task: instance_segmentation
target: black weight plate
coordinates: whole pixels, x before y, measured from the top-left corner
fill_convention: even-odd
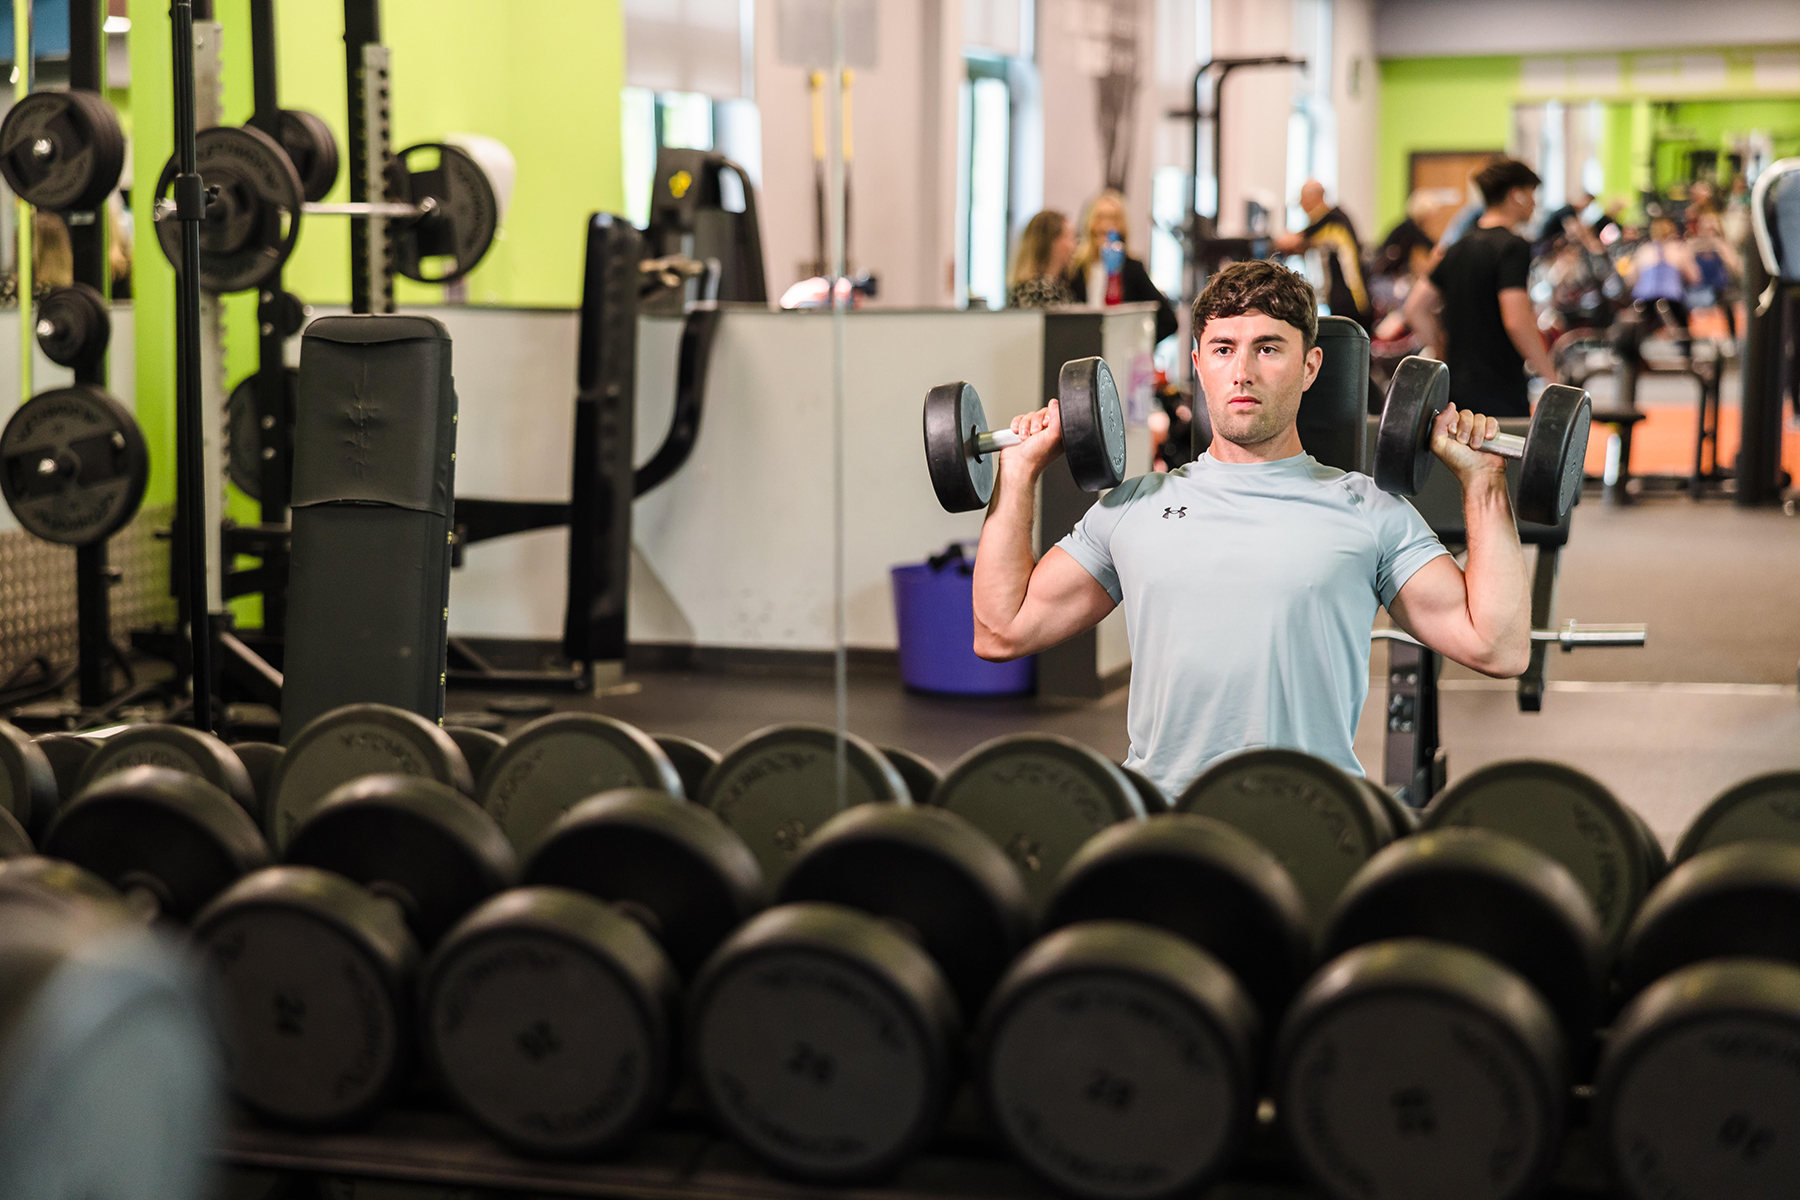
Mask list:
[[[580,802],[548,829],[523,869],[522,883],[575,890],[615,904],[642,918],[683,979],[690,979],[721,940],[766,902],[760,868],[744,843],[711,812],[654,789],[626,788],[603,793]]]
[[[466,276],[484,258],[496,235],[499,220],[498,203],[491,180],[472,156],[457,147],[438,143],[423,143],[400,150],[388,166],[389,197],[393,200],[430,209],[418,219],[390,222],[396,271],[407,277],[425,283],[446,283]],[[437,166],[419,165],[434,154],[438,157]]]
[[[458,727],[474,728],[498,734],[504,734],[507,722],[506,717],[497,712],[481,711],[447,712],[442,719],[442,726],[448,730]]]
[[[48,358],[59,365],[74,367],[91,365],[103,360],[110,337],[110,319],[105,298],[95,288],[83,283],[74,283],[53,290],[38,303],[35,333],[38,344]]]
[[[1146,812],[1133,784],[1120,768],[1094,750],[1072,739],[1046,734],[1019,734],[1000,737],[979,745],[953,765],[930,802],[967,820],[999,846],[1018,869],[1036,908],[1042,909],[1062,868],[1092,836],[1120,821],[1142,819]]]
[[[361,777],[331,791],[296,831],[285,850],[284,861],[328,869],[400,903],[415,938],[427,951],[466,912],[491,895],[514,884],[518,866],[512,849],[493,820],[464,796],[440,782],[415,776],[390,774]]]
[[[475,910],[448,934],[422,973],[423,1039],[427,1057],[450,1094],[473,1119],[519,1152],[538,1156],[594,1157],[624,1145],[659,1109],[670,1084],[679,1001],[679,984],[662,951],[640,925],[613,907],[585,895],[555,887],[522,887],[499,895]]]
[[[445,731],[462,752],[473,776],[479,780],[488,766],[507,745],[507,740],[496,733],[466,725],[446,725]]]
[[[1398,940],[1363,946],[1325,965],[1296,1000],[1282,1030],[1274,1086],[1277,1111],[1302,1167],[1335,1200],[1381,1196],[1518,1200],[1538,1193],[1556,1164],[1562,1138],[1568,1070],[1566,1050],[1553,1016],[1527,982],[1495,961],[1463,948],[1420,940]]]
[[[987,430],[985,414],[976,390],[968,383],[959,381],[936,386],[928,392],[923,411],[924,447],[929,474],[938,503],[948,512],[976,511],[986,506],[992,494],[997,454],[981,455],[974,453],[974,438]]]
[[[231,745],[231,749],[243,765],[251,780],[254,796],[254,807],[246,808],[260,829],[266,829],[266,810],[275,775],[285,752],[281,746],[266,742],[239,742]]]
[[[42,853],[80,865],[134,899],[134,907],[154,905],[154,915],[184,925],[207,903],[238,879],[270,863],[267,847],[247,813],[226,793],[199,776],[157,766],[136,766],[105,775],[84,787],[62,809],[42,840]]]
[[[810,833],[846,807],[877,801],[911,802],[903,777],[874,745],[853,734],[845,734],[846,793],[840,805],[837,784],[837,734],[828,727],[795,724],[768,727],[753,733],[728,750],[720,763],[709,775],[699,800],[739,834],[757,857],[769,886],[777,886]]]
[[[1572,767],[1538,760],[1517,760],[1485,766],[1455,782],[1423,812],[1423,828],[1473,827],[1490,830],[1530,844],[1564,865],[1591,898],[1608,947],[1614,947],[1651,884],[1654,864],[1648,859],[1639,829],[1626,809],[1602,784]]]
[[[273,780],[265,827],[271,845],[278,853],[326,794],[340,785],[367,775],[399,773],[433,779],[469,796],[475,791],[468,767],[455,743],[443,729],[417,714],[381,704],[356,704],[326,712],[304,727],[292,740]]]
[[[1596,1081],[1593,1112],[1596,1144],[1623,1197],[1633,1200],[1664,1200],[1671,1197],[1728,1197],[1732,1200],[1787,1200],[1800,1174],[1800,1031],[1800,970],[1787,963],[1725,958],[1688,967],[1655,983],[1633,1002],[1614,1024]]]
[[[1652,889],[1667,874],[1670,864],[1667,854],[1659,839],[1639,812],[1628,806],[1624,809],[1638,830],[1640,842],[1649,871],[1649,882]]]
[[[979,1073],[989,1112],[1014,1154],[1060,1192],[1087,1200],[1136,1200],[1196,1194],[1230,1165],[1254,1119],[1260,1022],[1252,1003],[1234,977],[1211,955],[1164,931],[1125,922],[1089,922],[1062,929],[1035,944],[1006,972],[985,1015]]]
[[[14,860],[24,856],[32,855],[35,851],[32,841],[23,825],[8,811],[0,808],[0,860]]]
[[[818,901],[845,905],[900,924],[914,936],[939,967],[972,1025],[1000,973],[1030,937],[1031,921],[1026,891],[1008,859],[970,824],[950,813],[936,808],[878,804],[852,808],[831,819],[816,832],[780,886],[780,902]]]
[[[101,740],[80,734],[53,733],[38,736],[34,742],[51,766],[56,782],[56,797],[48,804],[34,807],[27,828],[35,840],[41,838],[54,818],[63,799],[75,795],[77,782],[87,761],[102,745]]]
[[[0,433],[0,490],[20,525],[33,535],[58,544],[78,546],[101,542],[129,522],[139,508],[149,477],[149,457],[142,434],[131,412],[99,387],[78,384],[41,393],[18,408]]]
[[[893,765],[905,781],[908,793],[914,804],[930,804],[933,793],[942,780],[942,775],[933,763],[921,756],[897,747],[882,746],[880,751]]]
[[[265,441],[255,393],[257,378],[253,375],[240,381],[229,394],[226,405],[225,430],[227,441],[226,465],[229,480],[252,499],[261,499],[263,451]],[[291,367],[285,367],[286,409],[290,414],[296,409],[298,371]]]
[[[12,724],[0,721],[0,806],[16,819],[20,825],[30,829],[39,813],[54,814],[58,800],[57,780],[49,759],[39,745]]]
[[[1395,368],[1379,422],[1374,453],[1374,478],[1380,490],[1400,496],[1414,496],[1422,489],[1434,463],[1431,439],[1433,423],[1449,402],[1449,370],[1445,363],[1415,355],[1406,357]]]
[[[681,779],[683,795],[690,799],[698,798],[701,794],[706,776],[723,758],[718,751],[696,740],[675,735],[659,734],[652,738],[669,759]]]
[[[1047,930],[1092,920],[1127,920],[1156,926],[1198,945],[1218,958],[1243,984],[1271,1029],[1309,969],[1312,949],[1304,898],[1295,883],[1270,852],[1241,832],[1215,819],[1176,813],[1112,827],[1093,838],[1064,869],[1042,923]]]
[[[590,796],[620,788],[649,788],[683,797],[681,778],[666,754],[648,735],[621,721],[594,713],[566,712],[543,717],[518,730],[480,778],[476,796],[521,853],[529,852],[541,834],[574,805]]]
[[[1132,783],[1146,815],[1154,815],[1175,811],[1170,799],[1157,784],[1141,772],[1128,766],[1121,765],[1120,769]]]
[[[1392,790],[1365,777],[1358,777],[1358,781],[1380,806],[1389,819],[1389,824],[1396,838],[1409,835],[1419,828],[1421,817],[1420,811],[1407,803]]]
[[[337,178],[340,164],[338,147],[331,129],[321,117],[307,110],[284,109],[279,112],[279,143],[290,159],[301,182],[305,201],[313,202],[322,201],[330,191]]]
[[[1644,902],[1628,930],[1621,948],[1619,979],[1624,995],[1632,995],[1662,976],[1694,962],[1715,957],[1749,956],[1783,960],[1800,966],[1800,846],[1787,843],[1738,842],[1702,852],[1673,869]]]
[[[0,173],[14,192],[33,206],[55,212],[93,209],[103,202],[117,184],[123,164],[123,138],[110,105],[93,93],[70,91],[36,91],[11,107],[0,125]]]
[[[1348,880],[1377,852],[1393,839],[1393,830],[1382,807],[1356,778],[1330,762],[1297,751],[1258,747],[1233,753],[1215,761],[1188,786],[1176,803],[1177,810],[1216,818],[1246,833],[1271,851],[1300,887],[1315,925],[1321,926]]]
[[[750,1150],[785,1174],[818,1182],[851,1182],[879,1178],[920,1148],[934,1131],[948,1099],[961,1031],[954,1000],[929,957],[903,934],[878,918],[830,904],[790,904],[771,909],[743,925],[710,960],[690,993],[687,1024],[693,1080],[719,1123]]]
[[[413,997],[419,952],[395,906],[336,874],[303,866],[282,866],[248,875],[212,902],[194,922],[193,937],[208,958],[217,979],[227,1080],[236,1098],[266,1119],[304,1127],[329,1127],[354,1122],[380,1109],[405,1081],[411,1061]]]
[[[0,892],[8,904],[21,898],[21,893],[30,893],[33,900],[44,892],[62,900],[112,905],[121,919],[136,923],[122,903],[118,892],[95,874],[75,864],[28,853],[0,864]]]
[[[1544,389],[1535,406],[1522,455],[1516,501],[1521,519],[1545,525],[1559,525],[1578,499],[1584,475],[1584,465],[1590,427],[1591,402],[1585,390],[1561,384],[1550,384]]]
[[[152,766],[165,768],[200,777],[231,797],[245,812],[255,812],[259,807],[255,785],[241,759],[225,742],[208,732],[169,724],[148,724],[130,727],[108,738],[85,765],[76,786],[82,790],[107,775],[133,767]]]
[[[1327,958],[1368,943],[1397,938],[1431,938],[1477,951],[1512,969],[1534,986],[1557,1014],[1572,1046],[1584,1051],[1599,1014],[1603,987],[1604,945],[1591,902],[1564,867],[1532,847],[1483,829],[1423,830],[1384,849],[1351,882],[1338,902],[1322,941]]]
[[[1785,770],[1759,775],[1732,786],[1706,806],[1683,833],[1673,858],[1679,863],[1703,851],[1739,841],[1767,841],[1800,844],[1800,770]]]
[[[1104,360],[1098,356],[1065,362],[1059,374],[1059,408],[1064,450],[1077,487],[1095,493],[1117,486],[1125,476],[1127,452],[1125,423],[1121,401],[1111,372]]]
[[[196,137],[198,171],[208,189],[219,189],[200,225],[200,284],[206,291],[223,294],[254,289],[272,277],[290,256],[300,231],[304,188],[292,162],[276,141],[253,127],[214,126],[200,130]],[[156,189],[158,208],[155,223],[159,243],[170,263],[180,264],[180,222],[160,204],[170,195],[178,163],[172,158],[165,166]]]

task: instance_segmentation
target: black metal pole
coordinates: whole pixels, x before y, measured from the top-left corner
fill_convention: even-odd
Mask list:
[[[367,168],[369,138],[379,136],[378,131],[369,129],[365,117],[365,92],[370,83],[364,78],[363,47],[380,42],[380,21],[377,0],[345,0],[344,12],[348,121],[348,175],[349,199],[353,202],[367,202],[370,198],[370,182]],[[382,298],[373,295],[371,288],[367,218],[351,218],[351,260],[352,312],[371,313],[383,311]]]
[[[171,0],[175,147],[179,170],[172,185],[181,242],[176,301],[177,386],[176,390],[178,523],[185,541],[185,589],[189,624],[193,720],[195,728],[210,731],[214,728],[212,705],[212,651],[207,589],[205,477],[202,403],[199,262],[199,223],[205,219],[206,199],[197,167],[193,0]]]

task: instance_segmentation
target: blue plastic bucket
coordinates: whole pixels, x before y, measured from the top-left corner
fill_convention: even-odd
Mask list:
[[[901,677],[907,688],[926,692],[971,695],[1013,695],[1031,692],[1035,685],[1035,656],[998,664],[981,659],[973,652],[972,565],[959,554],[930,562],[891,568],[898,630],[898,653]]]

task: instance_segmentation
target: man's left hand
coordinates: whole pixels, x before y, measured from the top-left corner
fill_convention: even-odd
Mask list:
[[[1431,449],[1465,487],[1471,479],[1484,475],[1504,476],[1506,460],[1498,455],[1474,448],[1499,432],[1498,420],[1466,410],[1459,410],[1450,403],[1434,422]]]

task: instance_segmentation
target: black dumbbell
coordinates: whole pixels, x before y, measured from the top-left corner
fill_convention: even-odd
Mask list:
[[[1029,925],[1028,898],[1012,864],[983,835],[947,811],[901,804],[863,804],[841,813],[816,831],[781,883],[778,905],[749,920],[711,956],[690,990],[688,1032],[694,1083],[719,1123],[752,1152],[783,1173],[815,1182],[842,1182],[880,1177],[921,1147],[937,1128],[955,1084],[965,1035],[1004,967],[1025,943]]]
[[[1086,842],[1101,831],[1121,821],[1144,819],[1146,811],[1138,790],[1124,771],[1101,754],[1072,739],[1044,733],[1003,736],[979,745],[952,765],[930,802],[965,819],[1000,846],[1017,867],[1037,910],[1042,908],[1060,871]]]
[[[1591,402],[1585,390],[1552,383],[1539,396],[1526,437],[1501,433],[1474,448],[1520,462],[1517,509],[1521,519],[1547,525],[1559,525],[1579,496],[1589,433]],[[1423,488],[1436,458],[1431,448],[1432,425],[1449,402],[1449,371],[1445,363],[1410,355],[1396,366],[1378,429],[1374,454],[1374,478],[1380,489],[1400,496],[1416,496]]]
[[[1692,820],[1679,841],[1674,857],[1679,863],[1703,851],[1739,841],[1774,841],[1800,844],[1800,769],[1765,773],[1736,784],[1715,798]]]
[[[697,740],[675,735],[659,734],[652,737],[675,767],[682,782],[683,793],[690,799],[697,799],[702,793],[705,778],[723,758],[718,751]]]
[[[230,749],[239,759],[250,778],[255,798],[255,808],[250,812],[260,829],[266,829],[267,804],[278,768],[285,751],[280,745],[268,742],[243,741],[230,744]]]
[[[59,796],[56,774],[43,748],[11,724],[0,722],[0,810],[4,810],[23,835],[40,828],[40,819],[45,825],[54,814]],[[16,846],[18,839],[15,835],[9,840]]]
[[[949,512],[972,511],[986,506],[992,494],[996,453],[1021,441],[1010,429],[988,430],[980,399],[972,385],[961,381],[939,385],[929,390],[924,407],[924,442],[930,477],[940,505]],[[1085,491],[1101,491],[1118,485],[1124,478],[1127,452],[1122,404],[1110,370],[1102,358],[1094,357],[1065,362],[1058,377],[1062,444],[1075,482]]]
[[[880,751],[893,765],[906,783],[909,796],[915,804],[928,804],[937,787],[942,781],[942,775],[934,764],[924,757],[898,747],[882,746]]]
[[[683,797],[680,775],[662,749],[648,735],[621,721],[594,713],[566,712],[543,716],[520,729],[495,756],[481,778],[477,798],[521,853],[529,852],[536,839],[573,805],[598,793],[624,787],[644,787]]]
[[[75,787],[79,790],[112,773],[137,766],[156,766],[198,776],[228,795],[255,820],[262,809],[254,783],[241,759],[223,740],[208,732],[170,724],[157,723],[132,726],[108,735],[83,766]]]
[[[989,1112],[1009,1146],[1031,1169],[1062,1192],[1084,1198],[1194,1195],[1229,1168],[1254,1121],[1266,1035],[1310,964],[1310,938],[1304,901],[1296,885],[1270,853],[1239,831],[1209,817],[1172,814],[1115,826],[1094,837],[1067,866],[1050,901],[1044,925],[1054,930],[1021,956],[998,986],[984,1016],[978,1073]]]
[[[1618,974],[1622,995],[1632,996],[1660,977],[1693,963],[1717,957],[1751,957],[1784,960],[1800,967],[1800,847],[1789,843],[1741,841],[1703,851],[1674,868],[1643,902],[1621,942]]]
[[[478,789],[485,769],[507,744],[507,739],[498,733],[468,725],[453,725],[445,724],[444,729],[463,754]]]
[[[679,1060],[680,989],[724,938],[763,904],[762,875],[747,847],[710,812],[657,790],[630,788],[602,793],[575,806],[547,830],[522,871],[521,886],[484,903],[461,922],[436,949],[422,977],[424,1051],[447,1091],[472,1118],[519,1152],[552,1158],[606,1155],[630,1141],[661,1108]]]
[[[384,774],[358,778],[329,792],[294,831],[280,865],[250,874],[220,895],[195,919],[192,933],[211,961],[221,986],[228,1079],[234,1095],[251,1110],[276,1123],[299,1127],[335,1127],[361,1120],[381,1108],[408,1079],[414,1058],[415,985],[420,959],[468,910],[514,883],[516,861],[510,845],[490,816],[450,786],[416,775]]]
[[[1139,770],[1122,764],[1120,769],[1132,783],[1147,815],[1154,815],[1174,811],[1173,805],[1170,799],[1160,786]]]

